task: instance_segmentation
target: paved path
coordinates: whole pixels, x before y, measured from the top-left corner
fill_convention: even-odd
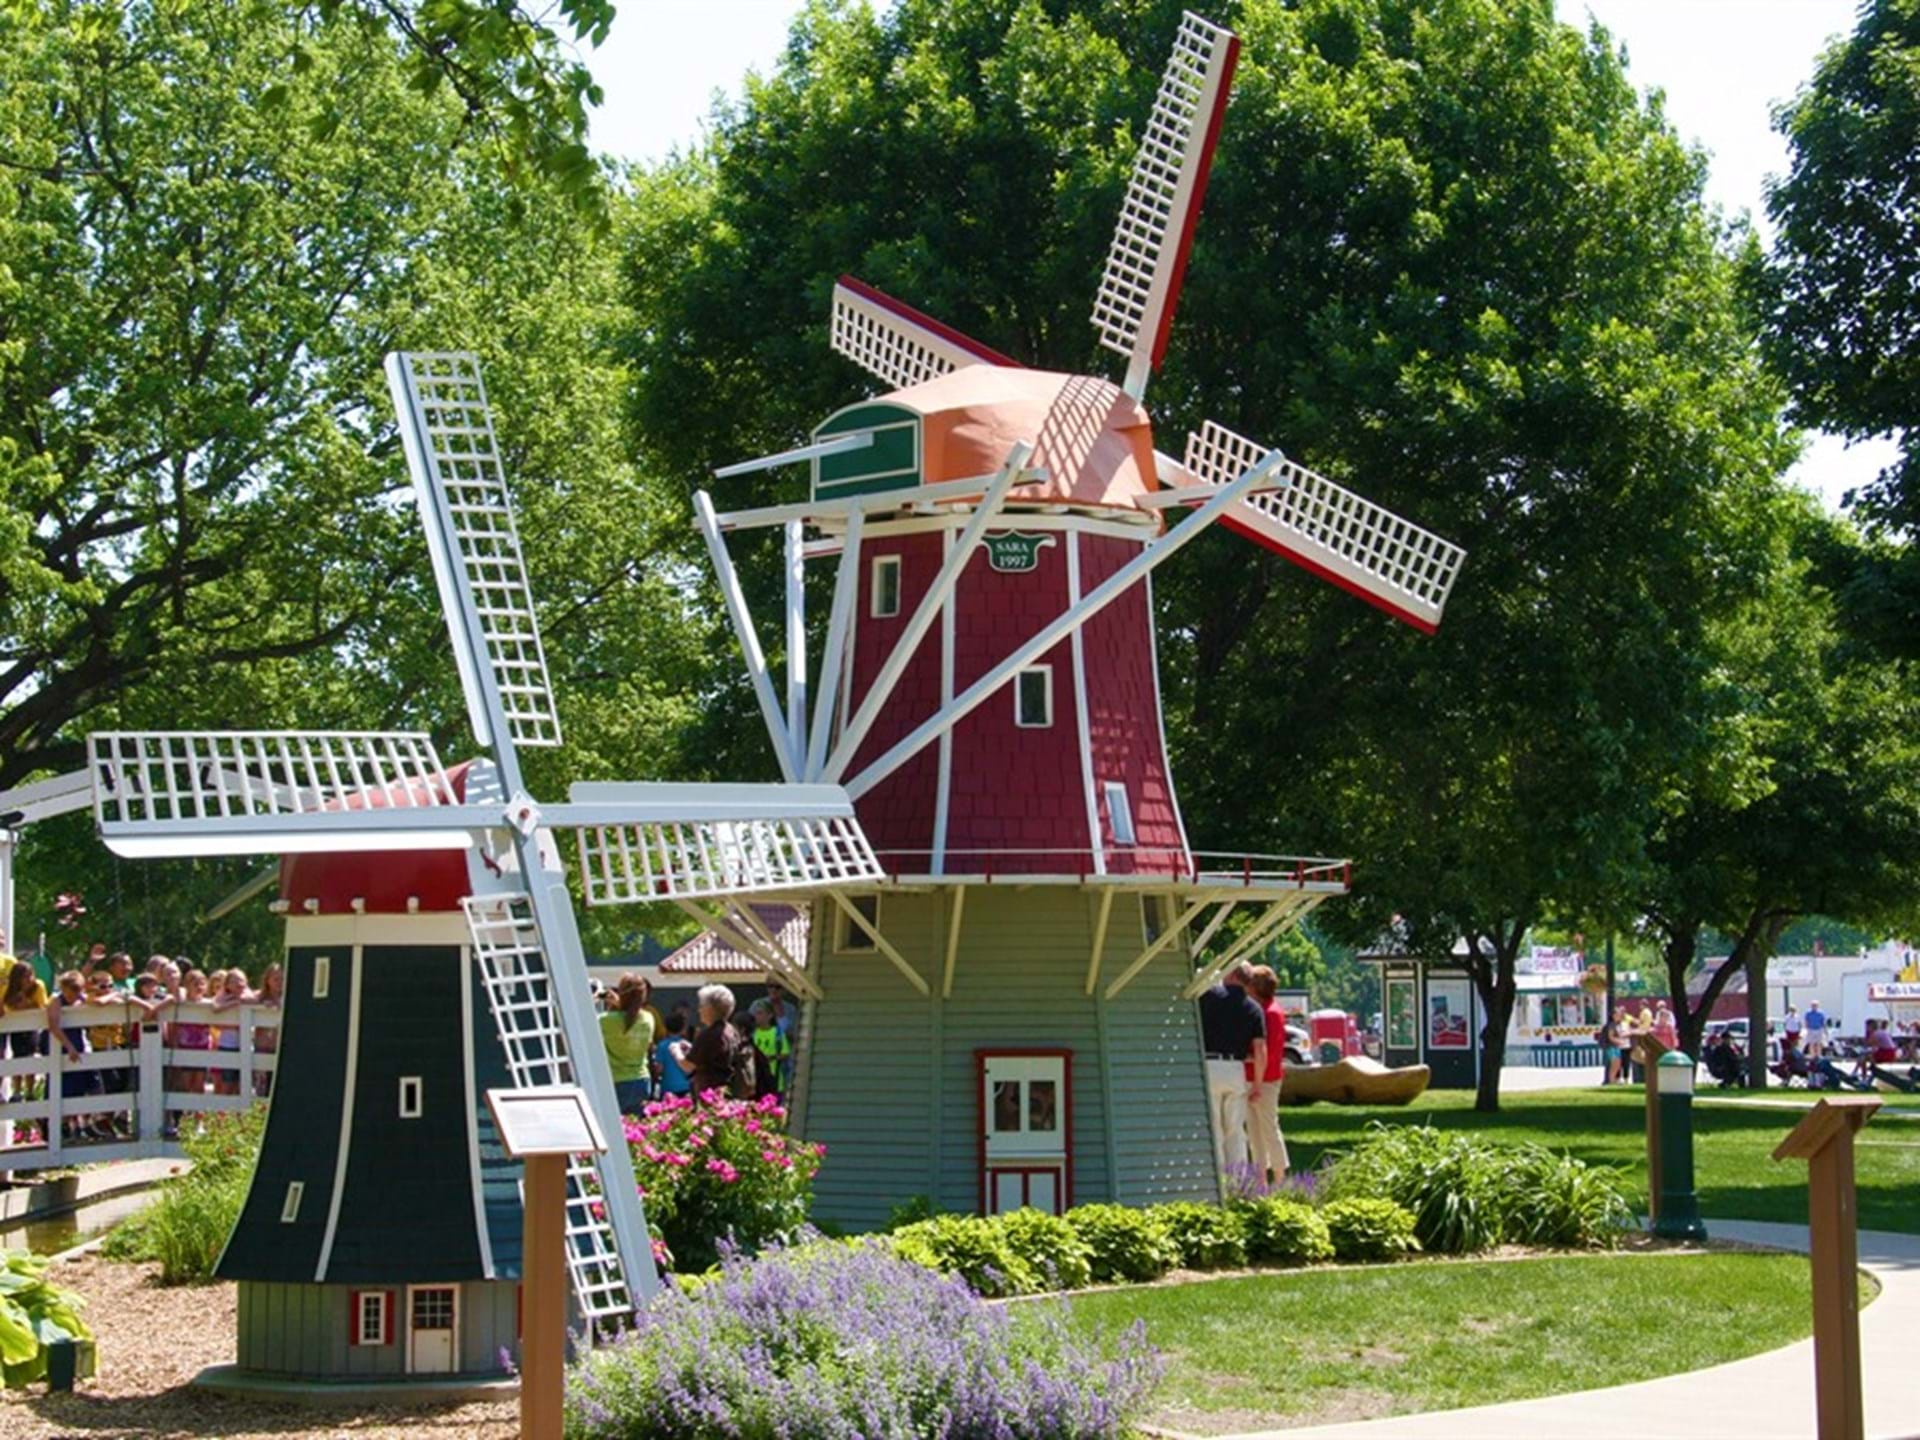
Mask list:
[[[1222,1440],[1517,1440],[1782,1440],[1805,1440],[1815,1434],[1812,1343],[1808,1341],[1718,1366],[1630,1385],[1502,1404],[1328,1426],[1226,1437]],[[1863,1230],[1859,1235],[1860,1262],[1882,1285],[1881,1295],[1860,1314],[1867,1435],[1878,1440],[1911,1440],[1920,1434],[1920,1236]],[[1806,1251],[1808,1234],[1804,1225],[1706,1220],[1712,1237]]]

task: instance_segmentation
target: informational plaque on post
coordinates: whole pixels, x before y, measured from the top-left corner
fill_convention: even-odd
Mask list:
[[[577,1086],[561,1085],[540,1087],[488,1089],[485,1097],[507,1153],[516,1160],[536,1156],[605,1152],[607,1146],[584,1091]]]

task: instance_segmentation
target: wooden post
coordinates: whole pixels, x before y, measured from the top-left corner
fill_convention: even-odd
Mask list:
[[[564,1154],[536,1154],[525,1157],[523,1200],[522,1330],[520,1346],[520,1432],[524,1440],[559,1440],[562,1430],[568,1284],[565,1249],[567,1158]]]
[[[1658,1091],[1659,1060],[1668,1048],[1650,1034],[1636,1037],[1631,1047],[1634,1057],[1642,1067],[1644,1076],[1646,1149],[1648,1170],[1649,1221],[1657,1221],[1664,1169],[1660,1152],[1661,1127],[1659,1118]]]
[[[1810,1255],[1813,1291],[1815,1376],[1818,1440],[1863,1440],[1864,1424],[1859,1343],[1854,1135],[1882,1102],[1869,1094],[1823,1097],[1772,1153],[1775,1160],[1804,1159],[1809,1162]]]

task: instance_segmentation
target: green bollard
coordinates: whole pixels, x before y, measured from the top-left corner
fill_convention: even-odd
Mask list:
[[[1652,1232],[1661,1238],[1699,1240],[1707,1238],[1694,1188],[1693,1135],[1691,1111],[1695,1074],[1695,1060],[1677,1049],[1661,1056],[1658,1062],[1659,1157],[1661,1174],[1659,1195]]]

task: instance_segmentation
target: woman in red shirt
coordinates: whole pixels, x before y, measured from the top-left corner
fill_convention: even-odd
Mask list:
[[[1288,1153],[1279,1127],[1278,1110],[1284,1070],[1284,1057],[1287,1040],[1285,1015],[1276,998],[1277,978],[1272,968],[1263,965],[1253,967],[1247,990],[1263,1011],[1266,1029],[1265,1072],[1255,1077],[1251,1061],[1247,1064],[1249,1121],[1248,1130],[1255,1179],[1276,1184],[1285,1178],[1289,1165]]]

